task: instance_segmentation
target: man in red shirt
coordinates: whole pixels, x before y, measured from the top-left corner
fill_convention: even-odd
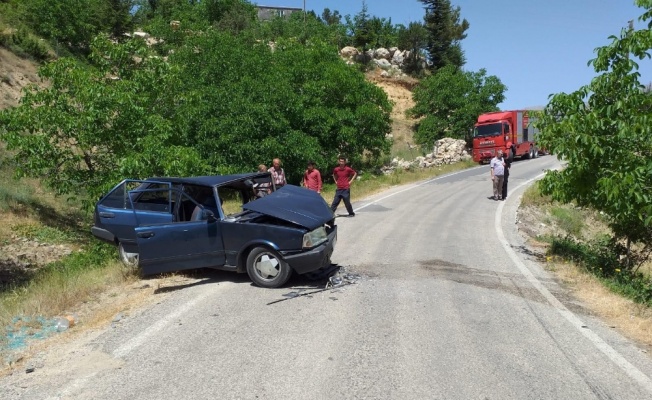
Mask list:
[[[355,214],[350,202],[350,186],[357,175],[356,171],[346,165],[346,160],[342,156],[338,160],[338,166],[333,169],[333,177],[336,183],[336,192],[331,207],[332,211],[335,212],[340,203],[341,200],[343,200],[349,216],[354,218]]]
[[[313,161],[309,161],[307,165],[307,169],[304,174],[303,182],[303,186],[318,193],[321,193],[322,185],[322,181],[320,173],[315,167],[315,163]]]

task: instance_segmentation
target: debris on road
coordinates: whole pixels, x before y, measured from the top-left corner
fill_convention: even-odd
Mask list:
[[[270,305],[291,299],[301,297],[311,297],[311,295],[322,292],[329,291],[357,283],[361,279],[361,275],[346,272],[345,268],[333,264],[325,271],[321,271],[317,274],[327,279],[324,288],[304,292],[298,291],[294,291],[283,294],[283,298],[266,304]],[[332,297],[329,299],[333,300],[335,298]],[[311,279],[315,276],[314,274]]]

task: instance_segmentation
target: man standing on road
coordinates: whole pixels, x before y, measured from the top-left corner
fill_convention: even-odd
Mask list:
[[[304,174],[303,182],[303,186],[310,190],[315,191],[320,194],[322,187],[322,181],[320,173],[315,167],[315,163],[312,161],[308,161],[307,168]]]
[[[511,165],[514,159],[515,149],[511,143],[512,142],[508,142],[508,149],[506,150],[506,154],[504,154],[504,179],[502,189],[502,201],[506,200],[507,196],[508,188],[508,180],[509,178]]]
[[[502,196],[504,173],[505,168],[503,158],[503,151],[498,149],[496,156],[490,160],[490,166],[491,178],[493,185],[493,200],[500,200]]]
[[[335,212],[340,203],[341,200],[343,200],[349,216],[354,218],[355,214],[350,202],[350,186],[354,179],[356,178],[357,174],[353,169],[346,165],[346,159],[341,156],[338,160],[338,166],[333,169],[333,177],[336,184],[336,192],[331,207],[332,211]]]
[[[275,185],[276,189],[278,189],[287,184],[285,174],[283,169],[281,166],[281,162],[279,158],[275,158],[273,161],[273,166],[267,170],[271,172],[273,181]]]

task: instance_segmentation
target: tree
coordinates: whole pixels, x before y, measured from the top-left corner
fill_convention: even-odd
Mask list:
[[[205,159],[212,165],[220,166],[220,172],[242,172],[277,157],[282,158],[291,180],[300,178],[307,159],[312,159],[320,165],[334,165],[339,153],[346,153],[352,160],[359,161],[364,153],[376,158],[388,150],[390,144],[384,137],[390,130],[389,114],[391,106],[384,92],[366,81],[361,73],[340,61],[336,47],[316,41],[304,45],[292,39],[278,38],[274,52],[266,44],[249,45],[236,38],[229,38],[216,33],[189,38],[188,44],[175,53],[171,60],[182,68],[181,75],[196,77],[183,83],[183,92],[193,94],[188,101],[179,107],[179,132],[193,140]],[[231,56],[225,60],[223,52],[225,48],[231,49]]]
[[[325,24],[329,25],[333,25],[340,24],[341,22],[341,18],[342,18],[338,10],[331,11],[329,8],[325,8],[322,13],[321,18],[324,22]]]
[[[30,27],[47,39],[60,43],[74,51],[85,53],[93,37],[104,29],[106,23],[102,19],[105,14],[106,3],[102,0],[72,0],[66,1],[32,0],[25,3],[25,16]]]
[[[425,6],[426,15],[424,16],[425,26],[429,33],[429,38],[427,47],[432,70],[436,71],[448,65],[452,65],[460,69],[465,63],[465,57],[460,43],[466,36],[466,31],[469,27],[469,22],[465,19],[460,21],[461,15],[461,11],[460,7],[452,7],[450,0],[420,0]]]
[[[406,29],[404,26],[399,26],[397,34],[398,38],[398,47],[409,51],[409,54],[407,58],[404,62],[404,71],[408,73],[414,73],[419,72],[420,68],[419,62],[422,58],[426,46],[428,42],[428,33],[423,24],[419,22],[411,22]]]
[[[353,46],[360,48],[364,51],[368,49],[369,43],[371,42],[369,20],[370,22],[371,17],[368,12],[368,8],[365,0],[362,1],[362,10],[351,19],[349,15],[344,16],[347,23]]]
[[[649,59],[652,43],[649,27],[652,22],[652,0],[638,0],[637,4],[645,9],[639,20],[646,23],[646,28],[639,31],[623,29],[619,36],[611,36],[612,43],[596,49],[596,58],[589,62],[598,74],[590,83],[571,93],[560,93],[552,96],[541,116],[539,144],[556,154],[568,164],[560,171],[549,171],[541,183],[543,193],[552,195],[553,199],[565,202],[574,201],[581,206],[589,206],[608,215],[615,239],[624,239],[628,248],[633,241],[643,243],[648,250],[652,244],[652,148],[652,96],[646,93],[644,85],[640,83],[637,60]]]
[[[275,157],[283,158],[289,178],[297,182],[309,158],[321,165],[334,165],[339,153],[344,153],[355,161],[379,157],[390,145],[385,136],[390,130],[390,104],[383,90],[365,80],[364,75],[342,62],[335,47],[316,40],[304,45],[295,40],[280,40],[272,50],[268,44],[209,28],[201,36],[191,32],[181,32],[174,51],[165,58],[156,56],[140,39],[115,44],[103,35],[93,41],[87,64],[65,57],[44,66],[39,73],[51,83],[46,88],[29,88],[18,107],[0,113],[1,138],[16,155],[14,160],[19,175],[41,178],[59,194],[83,195],[94,200],[121,179],[154,176],[224,174],[251,171]]]
[[[41,68],[40,75],[51,84],[41,89],[34,87],[27,90],[18,107],[0,113],[0,124],[4,125],[6,132],[1,137],[16,154],[14,160],[19,176],[39,177],[58,194],[85,195],[94,200],[117,182],[126,177],[141,178],[157,175],[180,175],[205,173],[210,171],[193,150],[175,136],[172,121],[176,104],[181,100],[176,94],[176,77],[169,65],[161,59],[151,55],[142,41],[134,40],[119,45],[113,44],[105,36],[93,40],[90,66],[64,57]]]
[[[497,105],[503,101],[506,88],[496,76],[486,76],[486,70],[482,69],[478,72],[465,72],[459,71],[452,65],[443,68],[437,73],[422,80],[416,87],[413,93],[415,105],[407,114],[413,117],[425,117],[417,125],[415,138],[421,145],[432,145],[434,141],[443,137],[464,138],[479,114],[498,110]]]

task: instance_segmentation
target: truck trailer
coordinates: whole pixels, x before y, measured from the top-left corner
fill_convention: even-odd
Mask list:
[[[532,125],[533,119],[529,117],[527,110],[515,110],[513,111],[501,111],[481,114],[474,127],[473,138],[473,160],[481,164],[488,162],[494,157],[498,150],[512,151],[514,157],[526,158],[536,158],[538,154],[538,149],[536,145],[536,137],[539,131]]]

